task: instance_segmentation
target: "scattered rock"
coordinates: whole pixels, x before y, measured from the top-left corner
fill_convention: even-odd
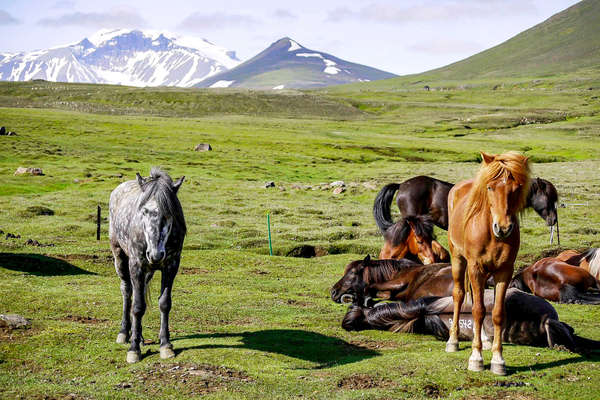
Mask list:
[[[212,151],[212,148],[210,144],[206,143],[201,143],[197,145],[196,145],[194,149],[196,151]]]
[[[346,186],[346,185],[344,181],[335,181],[331,183],[328,185],[331,187],[342,187]]]
[[[275,187],[275,182],[273,181],[268,181],[270,182],[266,182],[264,186],[266,188],[271,188]]]
[[[426,85],[425,84],[424,88],[426,91],[430,91],[430,86]]]
[[[5,239],[17,239],[22,237],[18,234],[7,233],[5,237]]]
[[[3,125],[1,128],[0,126],[0,135],[6,135],[6,129]]]
[[[14,174],[15,175],[34,175],[39,176],[44,175],[44,174],[41,168],[37,168],[27,167],[28,168],[22,167],[18,167]]]
[[[336,195],[340,194],[346,191],[346,188],[342,186],[338,187],[337,187],[333,190],[333,194]]]
[[[493,386],[500,387],[507,387],[505,388],[512,387],[516,387],[531,386],[529,385],[531,384],[520,381],[496,381]]]
[[[423,387],[424,394],[428,397],[440,397],[440,390],[438,386],[434,384],[428,384]]]
[[[8,131],[10,132],[7,132],[6,136],[17,136],[16,132],[12,131]]]
[[[20,315],[16,314],[0,314],[0,327],[2,328],[15,329],[26,328],[30,326],[31,322],[25,318]]]
[[[51,243],[52,244],[43,244],[36,240],[32,239],[28,239],[25,243],[25,245],[33,246],[38,247],[54,247],[55,245]]]

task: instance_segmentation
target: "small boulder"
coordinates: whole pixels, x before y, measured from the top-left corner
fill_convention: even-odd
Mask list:
[[[345,182],[340,180],[341,181],[335,181],[329,184],[331,185],[328,186],[333,187],[341,187],[346,186]]]
[[[14,174],[15,175],[29,175],[40,176],[44,175],[44,174],[41,168],[37,168],[27,167],[28,168],[22,167],[18,167]]]
[[[334,188],[333,193],[334,195],[338,195],[346,191],[346,188],[342,186],[341,186]]]
[[[274,181],[268,181],[270,182],[266,182],[264,186],[266,188],[274,188],[275,186],[275,185]]]
[[[370,190],[375,190],[377,189],[377,185],[375,183],[371,182],[363,182],[363,187]]]
[[[196,151],[212,151],[212,148],[210,144],[206,143],[201,143],[197,145],[196,145],[194,149]]]
[[[0,327],[4,328],[13,329],[26,328],[30,326],[31,322],[25,318],[19,315],[15,314],[0,314]]]
[[[12,131],[10,131],[5,135],[10,136],[17,136],[16,132]]]
[[[3,125],[1,128],[0,126],[0,135],[6,135],[6,129]]]

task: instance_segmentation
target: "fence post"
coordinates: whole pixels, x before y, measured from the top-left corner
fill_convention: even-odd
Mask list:
[[[97,223],[96,238],[99,242],[100,238],[101,220],[101,207],[99,204],[97,207]]]

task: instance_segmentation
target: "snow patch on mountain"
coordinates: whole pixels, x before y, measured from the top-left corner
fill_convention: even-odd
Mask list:
[[[204,39],[178,35],[165,31],[118,29],[103,29],[78,43],[25,53],[0,53],[0,80],[19,81],[35,79],[43,79],[51,81],[118,84],[138,86],[192,86],[207,78],[235,67],[240,63],[234,52],[215,45]]]
[[[210,86],[210,88],[226,88],[228,87],[235,82],[234,80],[230,81],[224,80],[219,80]]]

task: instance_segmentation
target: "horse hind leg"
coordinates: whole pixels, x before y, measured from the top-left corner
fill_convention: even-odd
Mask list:
[[[113,252],[115,268],[116,271],[121,280],[120,288],[123,300],[123,305],[121,327],[116,339],[116,342],[120,344],[126,344],[130,338],[131,320],[130,312],[131,310],[131,304],[132,288],[129,273],[128,258],[120,247],[116,246],[111,246]]]

